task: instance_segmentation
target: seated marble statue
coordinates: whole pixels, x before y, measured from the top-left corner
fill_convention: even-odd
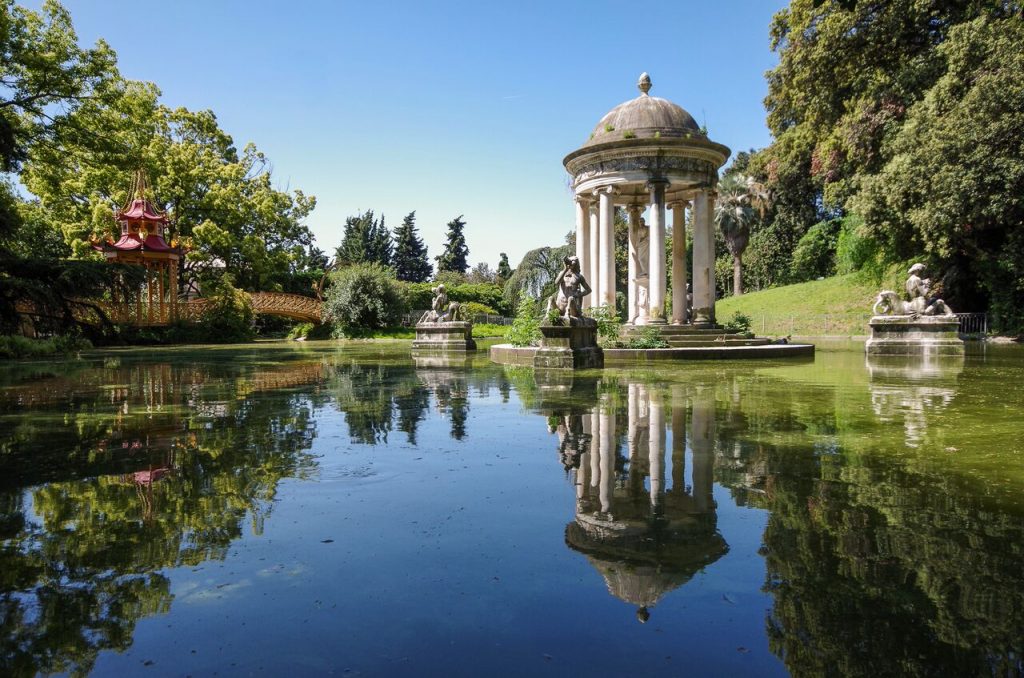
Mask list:
[[[593,319],[585,318],[582,314],[582,298],[591,292],[591,288],[582,273],[579,261],[576,256],[570,256],[563,259],[563,268],[555,279],[556,292],[548,298],[546,311],[549,315],[553,309],[557,309],[561,317],[570,325],[588,325],[594,323]]]
[[[887,290],[879,293],[872,311],[877,315],[907,315],[912,317],[925,316],[950,316],[955,314],[942,299],[932,295],[932,280],[922,277],[926,267],[920,263],[916,263],[909,269],[908,278],[905,283],[906,294],[909,300],[903,300],[896,292]]]
[[[440,284],[430,290],[434,295],[432,302],[432,307],[430,311],[425,312],[418,322],[420,323],[443,322],[452,322],[460,319],[461,315],[461,308],[459,302],[450,302],[444,285]]]

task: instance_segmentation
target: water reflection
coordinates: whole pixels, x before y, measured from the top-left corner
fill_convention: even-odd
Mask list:
[[[681,387],[671,391],[641,383],[626,384],[626,406],[617,410],[614,403],[618,393],[603,393],[598,404],[584,413],[549,410],[549,430],[557,434],[559,460],[568,471],[576,489],[575,519],[566,527],[565,540],[570,549],[583,554],[604,579],[610,594],[635,607],[638,621],[646,622],[654,605],[669,592],[686,584],[697,572],[723,556],[729,549],[717,529],[716,507],[712,495],[714,446],[714,403],[709,391],[694,391],[688,399]],[[688,413],[691,446],[692,484],[685,484]],[[669,457],[666,446],[671,439]]]
[[[8,420],[16,409],[33,413],[4,428],[0,500],[0,628],[5,643],[0,672],[9,675],[61,672],[88,673],[101,649],[127,649],[138,619],[169,610],[172,598],[165,568],[225,559],[230,544],[241,535],[246,522],[255,533],[261,532],[281,478],[307,476],[314,464],[306,453],[316,433],[312,418],[316,395],[280,393],[284,389],[319,381],[324,366],[317,362],[249,370],[228,380],[224,368],[159,364],[122,364],[115,360],[98,369],[80,371],[72,385],[61,374],[15,385],[0,392],[0,411]],[[258,397],[267,390],[279,393],[275,398]]]
[[[956,394],[958,378],[964,368],[964,356],[954,356],[888,357],[867,355],[866,366],[869,372],[872,410],[882,423],[902,423],[905,443],[910,447],[918,447],[926,440],[929,420],[944,417]]]

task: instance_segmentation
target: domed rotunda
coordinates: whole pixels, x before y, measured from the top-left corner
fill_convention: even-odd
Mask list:
[[[672,323],[709,327],[715,326],[713,211],[718,172],[730,155],[728,147],[710,140],[685,109],[667,100],[650,96],[651,80],[646,72],[639,79],[640,96],[615,107],[600,120],[586,142],[562,161],[570,174],[576,202],[576,253],[594,293],[584,300],[584,306],[600,305],[615,306],[614,207],[625,207],[629,216],[628,324],[666,324],[666,268],[665,264],[666,208],[672,209],[673,240],[672,259]],[[688,208],[693,229],[693,276],[687,274],[685,228]],[[692,317],[688,314],[687,280],[692,280]],[[640,217],[648,209],[649,224]]]

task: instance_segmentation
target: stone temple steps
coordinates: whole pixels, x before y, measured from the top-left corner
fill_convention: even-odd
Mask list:
[[[737,330],[721,328],[698,328],[687,325],[649,325],[639,326],[623,325],[620,331],[620,336],[625,340],[638,336],[655,328],[662,339],[672,348],[738,346],[758,346],[770,344],[768,339],[760,337],[748,337]]]

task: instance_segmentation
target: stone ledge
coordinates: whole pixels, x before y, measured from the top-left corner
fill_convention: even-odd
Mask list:
[[[640,364],[663,361],[684,362],[694,360],[734,360],[809,357],[814,357],[815,347],[811,344],[772,344],[774,345],[652,349],[604,349],[605,366],[616,366]],[[515,347],[509,344],[499,344],[491,347],[489,355],[491,361],[500,364],[530,366],[534,365],[534,357],[539,349],[535,347]]]

